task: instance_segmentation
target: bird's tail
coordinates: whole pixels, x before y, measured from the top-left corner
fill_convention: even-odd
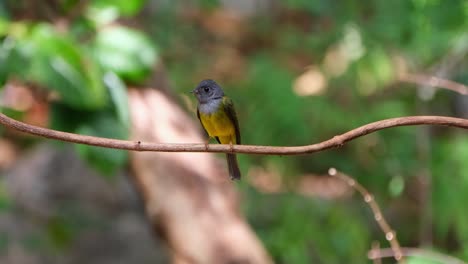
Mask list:
[[[241,175],[238,164],[237,159],[235,154],[226,154],[227,161],[229,172],[229,174],[231,178],[231,180],[240,180],[241,176]]]

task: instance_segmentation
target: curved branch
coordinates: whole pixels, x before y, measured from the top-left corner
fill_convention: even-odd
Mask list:
[[[359,137],[384,129],[392,127],[420,125],[431,125],[448,126],[468,129],[468,119],[440,116],[411,116],[387,119],[370,123],[354,129],[325,141],[318,143],[309,145],[284,147],[280,146],[275,147],[271,146],[243,145],[210,145],[207,148],[205,144],[186,144],[164,143],[159,144],[137,141],[132,141],[112,139],[81,135],[48,129],[26,124],[15,120],[0,113],[0,123],[6,126],[28,134],[69,142],[110,148],[137,151],[178,152],[207,152],[238,153],[253,154],[276,155],[291,155],[308,154],[342,146],[347,142]]]

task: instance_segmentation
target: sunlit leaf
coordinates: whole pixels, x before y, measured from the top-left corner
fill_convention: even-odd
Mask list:
[[[108,89],[110,94],[110,96],[117,114],[119,121],[127,128],[129,128],[130,123],[129,110],[128,105],[127,88],[124,83],[120,80],[118,76],[111,72],[109,72],[104,75],[104,82]]]
[[[112,27],[101,31],[97,35],[94,47],[94,54],[104,69],[114,72],[122,79],[134,82],[142,81],[151,71],[157,60],[157,54],[155,49],[149,40],[145,35],[138,31],[123,27]]]
[[[24,40],[19,44],[19,48],[24,56],[30,58],[29,74],[25,75],[27,80],[36,82],[48,89],[56,90],[63,102],[79,109],[94,109],[104,107],[107,101],[106,92],[99,75],[100,71],[91,58],[84,56],[86,53],[80,49],[78,45],[71,40],[57,33],[48,25],[43,24],[35,27],[30,38]]]
[[[105,9],[112,9],[119,14],[125,16],[130,16],[134,15],[141,10],[146,1],[144,0],[134,0],[130,1],[126,0],[95,0],[91,1],[91,8],[102,10]]]
[[[390,182],[389,185],[389,190],[390,194],[394,197],[400,196],[402,193],[405,187],[405,183],[403,177],[400,175],[396,175],[398,176],[393,177]]]
[[[1,17],[1,12],[0,14],[0,36],[2,36],[6,34],[10,23],[6,19]]]
[[[431,257],[415,256],[411,256],[406,260],[408,264],[444,264],[444,263],[434,259],[429,258]]]

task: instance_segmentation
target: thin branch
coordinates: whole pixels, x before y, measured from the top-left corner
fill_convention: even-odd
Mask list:
[[[416,256],[441,263],[448,264],[465,264],[467,263],[452,256],[447,255],[427,250],[423,249],[415,248],[401,248],[401,253],[402,251],[403,256]],[[372,260],[385,258],[390,257],[394,257],[394,251],[390,248],[386,248],[382,249],[373,249],[368,252],[368,258]]]
[[[374,251],[376,252],[380,250],[380,243],[378,241],[374,241],[372,244],[372,250],[370,251]],[[382,264],[382,262],[381,258],[375,258],[374,260],[373,258],[373,263],[376,264]],[[393,251],[392,252],[393,254]]]
[[[449,90],[459,93],[463,95],[468,95],[468,86],[449,80],[441,78],[435,76],[420,74],[405,74],[398,78],[403,82],[414,83],[420,85],[426,86],[443,88]]]
[[[105,138],[81,135],[48,129],[26,124],[15,120],[0,113],[0,123],[7,127],[29,134],[69,142],[118,149],[137,151],[178,152],[207,152],[230,153],[262,154],[265,155],[289,155],[308,154],[342,146],[347,142],[359,137],[384,129],[392,127],[420,125],[431,125],[448,126],[468,129],[468,119],[439,116],[412,116],[395,118],[378,121],[357,128],[322,142],[310,145],[286,147],[277,146],[239,145],[226,145],[210,144],[207,149],[206,144],[186,144],[164,143],[159,144],[137,141],[130,141]]]
[[[359,192],[364,199],[364,201],[368,204],[374,215],[374,218],[385,235],[386,240],[390,242],[392,253],[396,261],[400,263],[404,263],[403,255],[401,249],[400,245],[396,237],[396,231],[392,230],[390,226],[385,219],[377,203],[375,202],[374,197],[370,192],[355,180],[349,176],[343,173],[338,171],[334,168],[330,168],[328,172],[330,176],[335,177],[346,182],[350,186]]]

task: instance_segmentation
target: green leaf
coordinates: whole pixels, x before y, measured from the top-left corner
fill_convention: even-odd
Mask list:
[[[24,114],[24,112],[13,109],[9,107],[6,107],[1,104],[0,105],[0,112],[6,115],[11,118],[15,119],[20,120],[23,118]]]
[[[6,34],[8,30],[10,23],[6,19],[1,17],[1,12],[0,15],[0,36],[2,36]]]
[[[99,10],[110,9],[119,14],[125,16],[132,16],[139,12],[143,6],[143,4],[147,1],[143,0],[134,0],[130,1],[126,0],[95,0],[91,2],[91,8]]]
[[[389,190],[390,194],[394,197],[400,196],[402,193],[405,187],[405,183],[404,179],[401,175],[397,175],[392,178],[389,184]]]
[[[14,49],[14,41],[10,38],[6,37],[0,44],[0,89],[2,88],[6,81],[9,75],[10,71],[11,54]]]
[[[93,23],[94,23],[97,28],[101,28],[106,26],[110,24],[122,16],[126,16],[128,17],[136,15],[142,8],[146,0],[135,0],[131,1],[123,0],[93,0],[89,5],[86,14],[86,18]]]
[[[60,102],[52,102],[50,105],[49,127],[56,130],[69,132],[74,133],[78,128],[80,126],[84,124],[91,123],[93,118],[96,114],[95,112],[91,111],[78,110],[71,108],[71,107]]]
[[[109,72],[104,75],[104,82],[109,90],[110,96],[116,111],[117,116],[119,120],[124,126],[124,127],[129,128],[130,124],[130,119],[129,114],[128,103],[127,88],[117,75],[111,72]]]
[[[149,75],[157,60],[157,54],[155,49],[150,41],[145,35],[138,31],[123,27],[111,27],[103,30],[99,32],[96,38],[94,48],[94,53],[97,59],[105,70],[114,72],[122,79],[134,82],[139,82]]]
[[[419,256],[412,256],[407,259],[408,264],[442,264],[442,262],[429,258],[431,257]]]
[[[75,145],[80,155],[86,160],[96,169],[107,176],[111,176],[115,171],[123,166],[127,160],[127,152],[125,151],[107,148],[97,147],[85,145]],[[117,139],[124,139],[128,137],[128,130],[116,119],[111,115],[107,113],[103,113],[99,114],[96,114],[91,122],[79,126],[76,132],[77,134],[96,136]]]
[[[87,57],[85,51],[80,49],[77,43],[56,32],[48,25],[44,24],[40,24],[33,29],[31,36],[18,45],[24,56],[31,58],[29,73],[26,78],[30,81],[36,82],[47,88],[57,91],[64,103],[78,109],[96,109],[104,107],[107,102],[107,95],[101,80],[101,76],[99,68],[94,62],[91,57]]]
[[[0,18],[0,38],[2,38],[0,42],[0,86],[4,84],[12,75],[18,79],[27,79],[26,75],[27,75],[33,53],[32,50],[32,44],[28,41],[25,40],[29,34],[29,27],[27,24],[19,22],[11,23],[6,24],[4,29]]]

